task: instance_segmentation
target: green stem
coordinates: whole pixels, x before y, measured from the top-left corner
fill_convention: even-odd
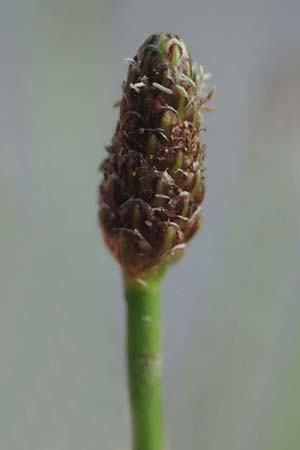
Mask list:
[[[133,440],[133,450],[162,450],[163,446],[162,412],[161,397],[161,323],[160,300],[160,286],[163,270],[152,272],[152,275],[144,278],[145,284],[141,284],[131,279],[124,277],[125,293],[127,304],[127,341],[128,375],[131,411],[131,417]]]

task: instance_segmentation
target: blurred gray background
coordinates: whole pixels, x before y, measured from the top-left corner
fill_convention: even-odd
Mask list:
[[[121,94],[120,84],[126,73],[123,59],[134,54],[147,35],[159,31],[178,32],[187,43],[194,58],[211,73],[218,90],[215,102],[219,112],[207,115],[208,175],[204,226],[191,245],[184,259],[169,271],[163,287],[165,374],[165,407],[168,450],[299,450],[300,434],[300,280],[299,275],[300,263],[300,112],[300,4],[297,0],[275,1],[115,0],[106,3],[96,0],[0,0],[0,364],[0,448],[6,450],[129,450],[129,424],[124,364],[124,306],[119,269],[103,245],[97,226],[96,192],[100,177],[97,168],[104,155],[117,120],[117,111],[111,107]]]

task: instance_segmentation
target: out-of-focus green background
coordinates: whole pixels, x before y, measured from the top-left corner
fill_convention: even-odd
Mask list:
[[[126,72],[122,59],[132,55],[150,32],[175,30],[186,40],[194,57],[211,72],[219,90],[215,102],[219,112],[207,116],[208,176],[204,226],[179,264],[170,270],[163,286],[165,373],[165,402],[168,450],[300,450],[300,212],[299,207],[300,185],[300,34],[299,30],[300,4],[297,0],[277,1],[122,0],[0,0],[0,411],[0,449],[8,450],[129,450],[129,425],[124,364],[124,307],[119,269],[103,245],[97,226],[96,192],[100,177],[97,170],[115,126],[118,112],[111,107],[121,96],[120,84]]]

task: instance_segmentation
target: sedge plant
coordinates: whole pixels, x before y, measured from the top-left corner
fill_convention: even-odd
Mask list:
[[[202,205],[205,189],[205,146],[200,139],[204,130],[202,110],[212,110],[207,104],[215,92],[215,87],[207,94],[203,93],[207,77],[201,65],[193,63],[185,43],[174,33],[158,33],[150,36],[139,49],[134,59],[128,58],[129,65],[127,79],[123,84],[123,97],[117,105],[120,109],[119,120],[106,158],[101,166],[103,177],[99,192],[99,220],[105,241],[122,268],[127,311],[127,355],[129,391],[131,414],[133,450],[164,450],[161,392],[161,344],[160,285],[168,266],[182,255],[188,242],[194,235],[202,223]]]

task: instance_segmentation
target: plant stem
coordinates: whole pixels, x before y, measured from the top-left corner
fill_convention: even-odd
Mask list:
[[[161,329],[160,286],[163,270],[157,270],[144,279],[145,284],[141,284],[124,276],[125,295],[127,302],[127,342],[128,374],[133,442],[133,450],[162,450],[163,446],[162,412],[161,397]]]

